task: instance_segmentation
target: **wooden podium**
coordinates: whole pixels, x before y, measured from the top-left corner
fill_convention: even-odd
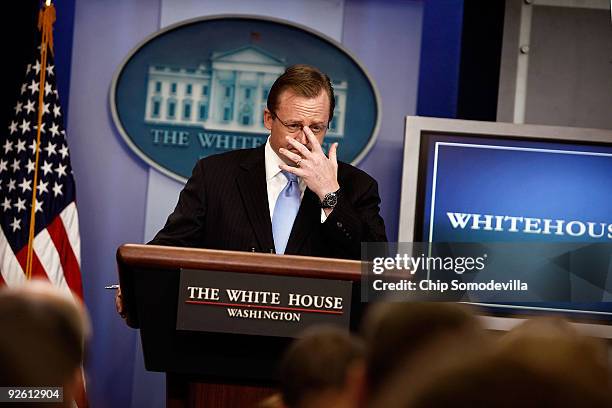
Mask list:
[[[277,363],[292,338],[177,330],[177,310],[180,272],[182,268],[345,281],[353,282],[350,321],[351,329],[356,329],[362,314],[360,296],[361,263],[356,261],[284,255],[126,244],[117,249],[117,257],[120,284],[127,314],[127,325],[140,330],[146,370],[166,373],[167,407],[250,407],[275,392]]]

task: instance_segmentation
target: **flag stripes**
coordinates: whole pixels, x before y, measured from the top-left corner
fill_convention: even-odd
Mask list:
[[[78,230],[78,218],[75,204],[71,203],[51,222],[47,228],[40,231],[35,238],[34,242],[33,277],[42,278],[48,280],[58,287],[65,290],[70,290],[82,300],[82,286],[80,274],[80,252],[74,252],[75,245],[78,249],[80,245]],[[23,248],[16,257],[1,230],[0,233],[0,255],[2,260],[0,286],[9,282],[11,286],[25,282],[26,248]]]

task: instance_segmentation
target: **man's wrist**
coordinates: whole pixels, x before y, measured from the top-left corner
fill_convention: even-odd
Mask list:
[[[339,190],[340,188],[339,184],[337,183],[334,185],[332,185],[327,187],[323,189],[321,189],[321,193],[317,194],[318,197],[320,202],[323,201],[323,200],[327,194],[335,192]]]
[[[336,204],[337,204],[340,191],[340,189],[335,190],[324,195],[324,197],[320,200],[320,204],[321,208],[326,209],[331,209],[335,208]]]

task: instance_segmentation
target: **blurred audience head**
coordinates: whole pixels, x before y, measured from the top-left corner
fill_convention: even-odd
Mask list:
[[[359,404],[362,396],[364,371],[364,347],[362,342],[346,331],[332,327],[320,326],[307,329],[301,338],[297,339],[287,350],[280,367],[280,385],[285,406],[292,408],[323,407],[354,407]]]
[[[282,396],[280,393],[276,393],[260,401],[256,404],[255,408],[285,408],[284,402],[283,401]]]
[[[526,321],[517,326],[502,337],[499,342],[499,348],[508,354],[517,353],[519,357],[531,364],[536,369],[556,373],[560,371],[566,371],[566,376],[573,377],[577,380],[604,386],[609,385],[610,375],[608,352],[605,344],[598,339],[581,334],[577,329],[565,320],[558,318],[537,318]]]
[[[62,292],[46,281],[29,281],[19,287],[4,287],[0,289],[0,326],[2,330],[0,342],[0,386],[64,386],[64,402],[69,398],[78,378],[85,353],[85,343],[90,330],[89,320],[83,307],[71,294]]]
[[[488,337],[476,317],[471,314],[466,307],[458,304],[444,303],[398,302],[376,304],[369,311],[364,323],[363,331],[367,346],[366,363],[368,393],[370,398],[374,397],[398,371],[407,371],[416,376],[422,375],[424,370],[433,370],[437,365],[438,360],[445,361],[467,354],[479,351],[488,344]]]
[[[567,323],[556,319],[539,319],[527,322],[501,337],[495,346],[475,355],[464,355],[443,363],[435,372],[427,371],[420,377],[411,376],[407,371],[401,372],[391,381],[383,394],[373,403],[372,407],[398,408],[402,407],[425,408],[445,406],[464,407],[584,407],[595,407],[612,406],[610,390],[608,383],[609,375],[601,342],[582,336]]]

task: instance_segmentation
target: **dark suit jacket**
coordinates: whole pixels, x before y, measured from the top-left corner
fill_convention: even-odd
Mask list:
[[[253,149],[237,150],[205,158],[198,161],[189,180],[180,195],[178,204],[163,228],[149,244],[244,251],[275,252],[268,201],[265,169],[264,146]],[[384,221],[379,214],[379,197],[376,181],[364,172],[348,164],[339,163],[338,180],[341,187],[338,203],[324,223],[320,222],[321,212],[318,197],[306,188],[285,252],[289,254],[354,259],[360,259],[360,242],[386,241]]]

